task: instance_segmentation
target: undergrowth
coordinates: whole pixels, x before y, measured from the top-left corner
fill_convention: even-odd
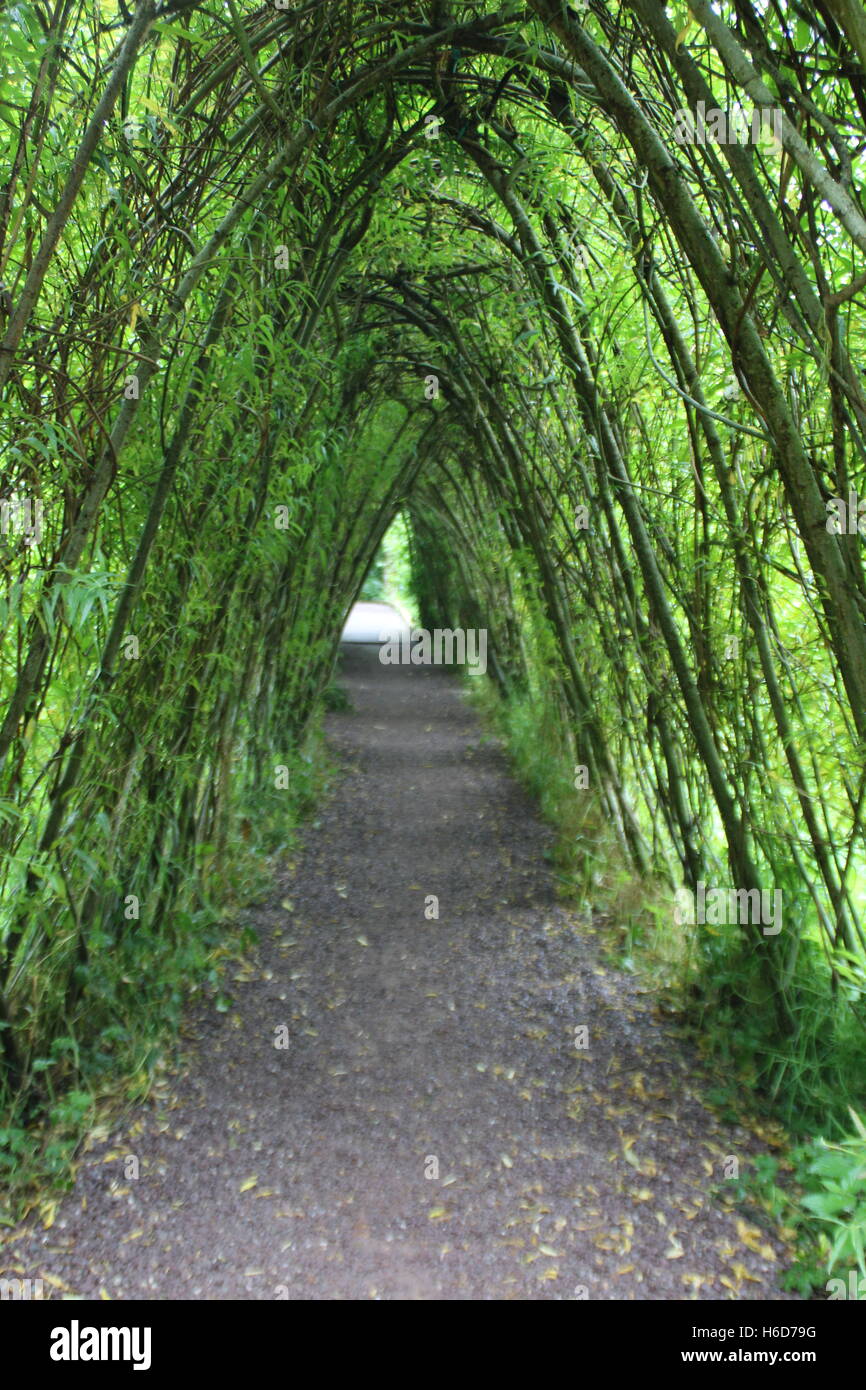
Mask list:
[[[470,697],[486,723],[501,738],[519,779],[537,801],[543,817],[556,833],[551,862],[562,896],[599,929],[607,957],[618,969],[635,972],[656,991],[661,1006],[701,1055],[706,1073],[705,1099],[726,1122],[743,1125],[767,1141],[768,1152],[743,1163],[741,1175],[722,1184],[715,1194],[724,1204],[759,1212],[780,1231],[795,1253],[780,1282],[805,1298],[866,1299],[866,1027],[842,981],[833,979],[818,942],[803,937],[791,974],[789,991],[797,1001],[797,1032],[781,1043],[771,1013],[764,1008],[754,953],[744,953],[735,929],[701,933],[676,921],[674,891],[662,878],[637,878],[593,794],[575,787],[571,772],[574,760],[562,714],[543,691],[503,700],[490,683],[472,682]]]
[[[199,876],[182,890],[166,921],[145,930],[140,922],[99,950],[98,932],[89,941],[87,1009],[64,1019],[64,1028],[44,1052],[31,1058],[29,1095],[5,1109],[0,1120],[0,1225],[12,1225],[35,1206],[51,1222],[58,1194],[72,1188],[75,1159],[85,1135],[100,1131],[130,1107],[151,1095],[177,1060],[183,1012],[195,999],[207,999],[219,1012],[231,1007],[224,983],[226,969],[257,942],[256,932],[247,922],[248,910],[269,896],[277,863],[290,862],[297,831],[326,793],[331,772],[317,720],[289,765],[289,788],[237,797],[230,830],[219,855],[203,845]],[[335,685],[324,704],[345,708],[347,703]],[[49,992],[53,984],[49,960],[42,971],[42,988]]]

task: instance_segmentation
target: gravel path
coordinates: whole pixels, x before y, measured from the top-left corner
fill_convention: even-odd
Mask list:
[[[45,1279],[49,1297],[309,1299],[562,1299],[777,1298],[782,1245],[712,1197],[728,1154],[743,1162],[765,1146],[751,1134],[721,1126],[700,1102],[702,1078],[688,1049],[637,982],[602,965],[597,936],[558,903],[543,851],[550,838],[450,675],[434,668],[382,667],[371,647],[346,648],[343,679],[354,709],[328,717],[329,737],[346,770],[315,827],[307,830],[294,875],[283,874],[272,901],[248,914],[261,943],[228,977],[233,1006],[223,1015],[201,1005],[188,1019],[184,1067],[162,1094],[84,1154],[74,1192],[64,1199],[49,1231],[38,1224],[13,1232],[0,1249],[4,1272]]]

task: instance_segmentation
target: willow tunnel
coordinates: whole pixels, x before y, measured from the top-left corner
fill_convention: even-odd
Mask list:
[[[656,0],[398,5],[330,0],[255,6],[139,1],[131,13],[60,0],[7,7],[0,20],[7,61],[0,85],[6,183],[0,195],[0,385],[3,407],[0,1029],[5,1094],[20,1113],[37,1114],[136,1046],[153,1018],[174,1018],[186,984],[208,968],[233,870],[250,847],[274,848],[288,797],[304,797],[307,742],[332,687],[341,629],[395,517],[402,519],[420,626],[485,633],[490,697],[529,720],[577,795],[584,835],[603,829],[621,865],[663,899],[722,1004],[765,1019],[765,1077],[779,1079],[779,1050],[808,1035],[813,1052],[863,1019],[866,676],[864,317],[866,45],[861,7],[843,1],[692,4],[679,20]]]

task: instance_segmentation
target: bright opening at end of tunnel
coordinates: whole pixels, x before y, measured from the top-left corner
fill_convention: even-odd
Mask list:
[[[408,637],[413,627],[417,626],[417,602],[413,589],[413,570],[410,527],[403,512],[398,512],[387,529],[366,574],[357,599],[347,615],[341,634],[341,643],[378,643]]]

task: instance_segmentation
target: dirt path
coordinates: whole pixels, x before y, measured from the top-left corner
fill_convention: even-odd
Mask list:
[[[171,1298],[777,1298],[774,1242],[711,1199],[726,1154],[743,1160],[762,1146],[748,1134],[722,1129],[697,1099],[701,1084],[688,1053],[632,979],[602,967],[596,942],[557,904],[543,851],[548,835],[463,699],[456,680],[435,670],[381,666],[370,648],[348,648],[343,677],[355,710],[330,716],[328,730],[348,769],[315,829],[308,830],[295,877],[282,882],[272,903],[251,915],[262,940],[241,980],[229,982],[235,1004],[226,1015],[201,1009],[190,1021],[189,1065],[170,1093],[85,1157],[76,1186],[47,1232],[38,1226],[0,1251],[7,1272],[54,1278],[45,1295]],[[123,1177],[128,1153],[141,1160],[138,1180]],[[425,918],[425,899],[439,899],[439,919]],[[588,1028],[588,1048],[576,1049],[574,1028]],[[288,1047],[273,1045],[286,1024]]]

